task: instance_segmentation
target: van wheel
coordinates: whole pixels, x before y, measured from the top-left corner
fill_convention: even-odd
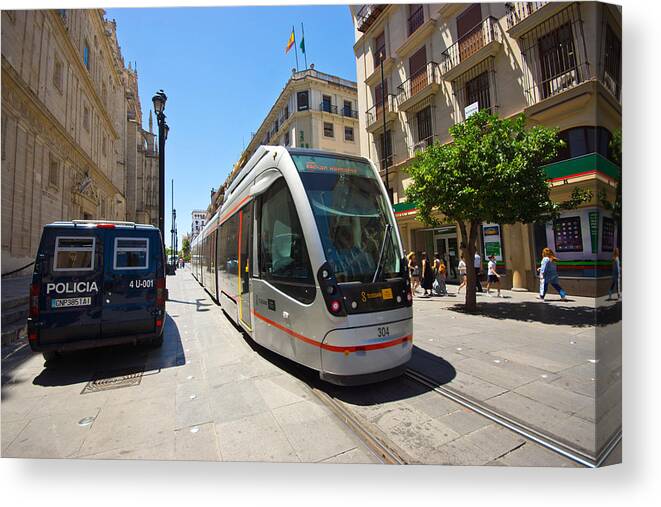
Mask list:
[[[57,360],[61,358],[61,356],[60,352],[55,350],[50,350],[52,351],[45,351],[42,353],[43,357],[46,362],[52,362]]]

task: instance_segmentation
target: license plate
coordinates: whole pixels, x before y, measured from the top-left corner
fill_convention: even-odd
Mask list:
[[[87,306],[91,305],[91,297],[79,297],[77,298],[67,298],[55,299],[51,300],[51,308],[63,308],[70,307]]]

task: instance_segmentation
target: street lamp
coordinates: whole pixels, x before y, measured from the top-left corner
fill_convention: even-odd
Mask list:
[[[393,204],[392,200],[392,196],[389,185],[388,164],[388,158],[386,148],[387,144],[386,129],[386,95],[384,73],[384,69],[385,53],[383,49],[379,53],[380,62],[381,82],[382,106],[383,128],[383,134],[382,153],[384,157],[385,183],[389,201],[391,205]]]
[[[164,235],[165,191],[165,143],[169,129],[168,125],[165,122],[165,116],[164,111],[167,97],[162,88],[152,97],[153,105],[157,120],[159,132],[158,136],[159,140],[159,201],[158,226],[164,240]]]

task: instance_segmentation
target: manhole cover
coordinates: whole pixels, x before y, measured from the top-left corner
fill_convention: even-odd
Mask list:
[[[114,373],[100,374],[95,376],[96,378],[88,382],[82,391],[81,394],[117,389],[140,385],[144,371],[139,371],[138,372],[119,374]]]

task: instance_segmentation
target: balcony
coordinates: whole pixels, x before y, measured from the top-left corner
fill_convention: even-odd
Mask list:
[[[338,110],[338,106],[327,102],[323,102],[319,104],[319,111],[322,112],[339,115],[344,117],[358,119],[358,112],[348,107],[343,107]]]
[[[369,133],[374,133],[383,127],[383,105],[379,102],[366,111],[366,128]],[[386,123],[392,122],[397,118],[396,103],[396,98],[394,94],[389,94],[386,96],[385,113],[385,119]]]
[[[443,78],[448,81],[452,81],[471,68],[487,58],[496,54],[502,46],[500,29],[496,19],[492,17],[487,17],[443,52],[440,68]]]
[[[408,29],[408,35],[409,37],[419,28],[423,25],[424,21],[424,17],[423,8],[420,4],[418,9],[410,15],[407,21]]]
[[[364,33],[372,26],[379,16],[387,6],[386,4],[366,4],[361,7],[356,16],[356,27],[358,31]]]
[[[435,62],[429,62],[399,86],[397,95],[398,107],[400,111],[406,111],[422,100],[436,93],[440,87],[440,74],[439,65]]]
[[[509,2],[505,4],[507,12],[507,31],[510,36],[514,38],[519,38],[524,35],[536,26],[568,6],[570,2]]]
[[[408,147],[409,151],[409,157],[413,157],[419,152],[423,151],[436,142],[440,141],[439,140],[438,136],[434,134],[413,144]]]
[[[337,114],[338,112],[337,106],[327,102],[323,102],[319,104],[319,111],[333,114]]]

